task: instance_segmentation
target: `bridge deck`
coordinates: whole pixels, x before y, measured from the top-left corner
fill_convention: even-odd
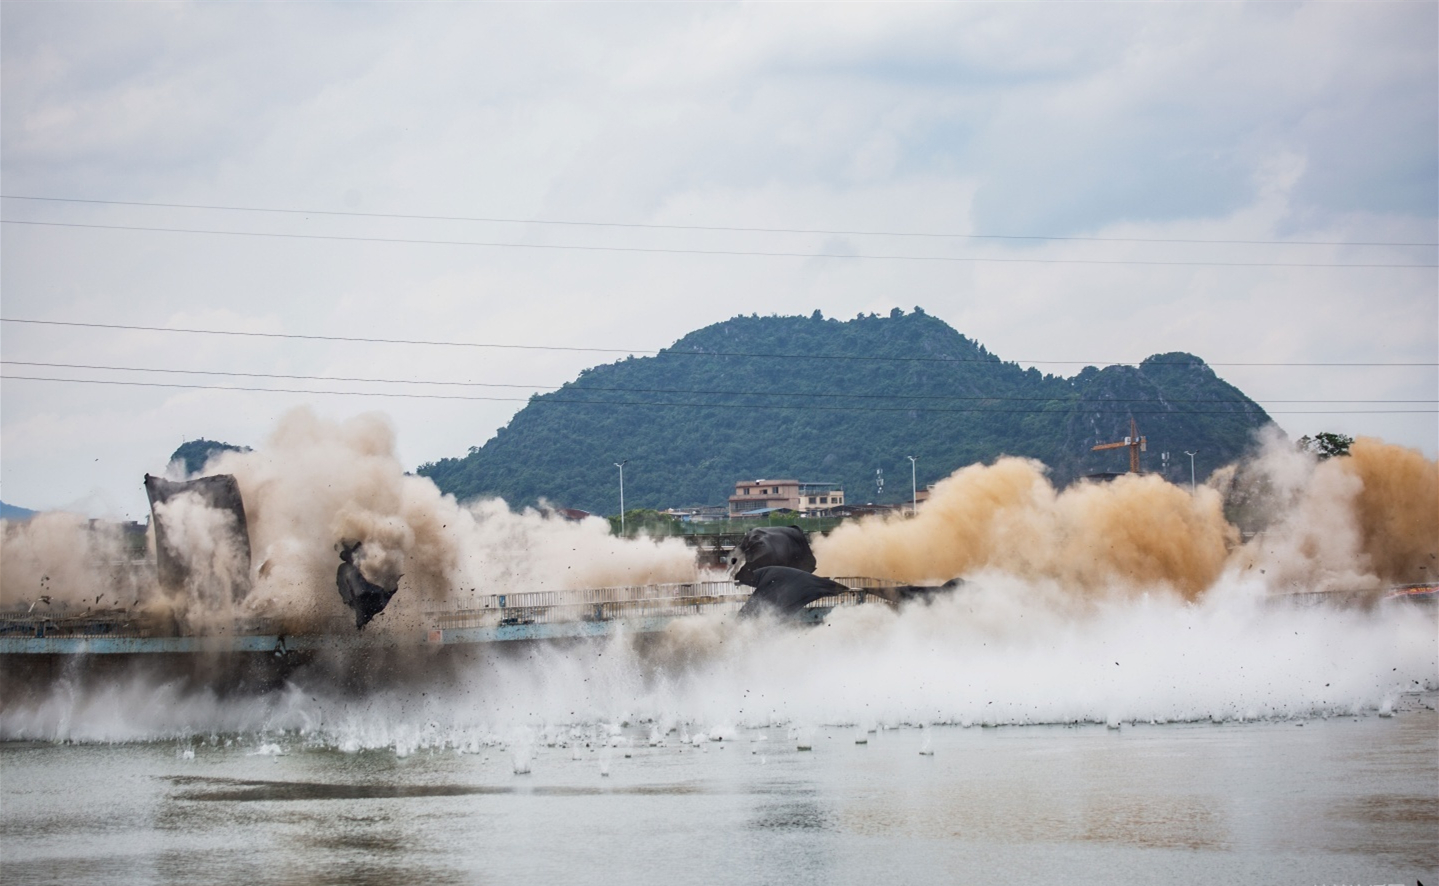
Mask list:
[[[702,614],[733,615],[749,595],[749,589],[728,581],[612,588],[483,595],[441,606],[391,606],[371,627],[359,632],[346,617],[331,618],[300,633],[286,633],[275,619],[260,617],[237,621],[224,633],[195,634],[161,631],[123,611],[70,613],[60,609],[48,612],[20,611],[0,613],[0,655],[194,653],[280,653],[318,650],[473,644],[602,637],[621,632],[654,634],[679,618]],[[860,605],[869,599],[862,589],[893,584],[875,579],[839,579],[855,591],[824,598],[811,604],[797,617],[801,622],[818,623],[836,606]]]

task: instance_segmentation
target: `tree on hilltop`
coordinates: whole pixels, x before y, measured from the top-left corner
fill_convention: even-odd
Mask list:
[[[1343,434],[1328,432],[1320,432],[1313,437],[1303,436],[1296,442],[1296,446],[1300,451],[1312,454],[1322,461],[1334,457],[1342,457],[1350,455],[1350,448],[1354,442],[1354,438]]]

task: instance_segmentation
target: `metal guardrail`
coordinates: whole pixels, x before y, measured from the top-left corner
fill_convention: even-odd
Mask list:
[[[481,595],[440,607],[430,606],[424,609],[423,618],[439,629],[524,624],[548,624],[564,622],[603,622],[630,618],[677,617],[732,603],[742,604],[750,591],[730,581],[699,582],[589,589]]]

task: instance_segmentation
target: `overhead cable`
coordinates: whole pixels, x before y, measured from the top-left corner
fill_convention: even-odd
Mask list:
[[[1141,365],[1195,365],[1196,360],[1104,361],[1054,360],[1001,360],[997,357],[902,357],[835,354],[787,354],[665,349],[659,350],[518,344],[322,335],[154,326],[0,317],[0,323],[9,323],[116,330],[355,343],[596,353],[657,356],[709,357],[862,362],[1023,364],[1044,365]],[[1406,368],[1439,366],[1439,362],[1256,362],[1218,362],[1198,361],[1207,366],[1244,367],[1389,367]]]
[[[1121,266],[1222,267],[1284,268],[1423,269],[1439,267],[1437,263],[1341,262],[1246,262],[1127,260],[1012,257],[933,256],[885,254],[859,254],[617,246],[384,237],[228,230],[0,219],[0,223],[40,227],[227,236],[274,239],[496,248],[671,255],[727,256],[848,260],[866,260],[960,263]]]
[[[862,230],[645,223],[478,216],[434,215],[244,206],[93,199],[8,194],[0,195],[0,199],[58,203],[215,211],[455,222],[622,228],[629,229],[756,233],[804,234],[843,236],[875,236],[950,239],[1130,243],[1369,247],[1436,247],[1439,242],[1333,241],[1238,239],[1115,237]]]

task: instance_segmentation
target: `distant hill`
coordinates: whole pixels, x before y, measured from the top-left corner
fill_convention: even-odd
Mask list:
[[[200,438],[184,443],[173,452],[170,458],[171,462],[179,461],[183,464],[187,475],[196,474],[203,470],[209,459],[224,451],[250,451],[249,447],[242,447],[227,443]]]
[[[0,500],[0,519],[18,522],[28,520],[38,512],[32,510],[8,504]]]
[[[1198,357],[1183,353],[1156,354],[1137,366],[1088,367],[1070,379],[1010,364],[919,309],[845,321],[812,317],[738,317],[692,332],[658,355],[589,368],[558,391],[537,396],[489,441],[463,456],[424,465],[418,471],[460,499],[497,495],[517,507],[541,500],[604,514],[619,511],[617,462],[624,460],[626,508],[724,503],[738,479],[777,478],[842,482],[849,502],[908,500],[910,493],[910,454],[917,457],[921,488],[966,465],[1008,454],[1040,459],[1060,485],[1091,472],[1126,470],[1126,451],[1090,452],[1094,444],[1124,439],[1132,416],[1149,442],[1142,469],[1159,472],[1163,451],[1170,455],[1166,476],[1177,482],[1189,480],[1188,451],[1195,451],[1198,478],[1241,455],[1269,418],[1261,407],[1218,376]],[[883,471],[884,491],[877,494],[876,470]]]

